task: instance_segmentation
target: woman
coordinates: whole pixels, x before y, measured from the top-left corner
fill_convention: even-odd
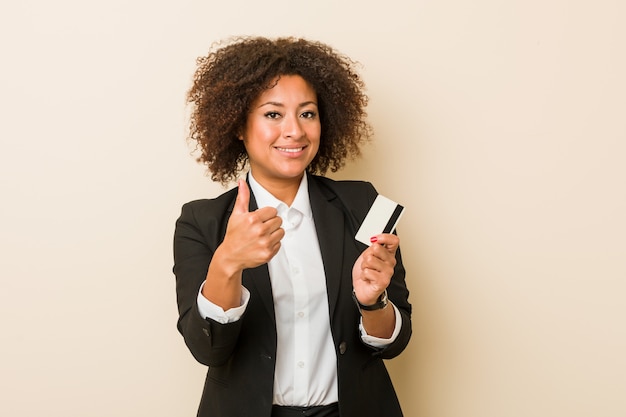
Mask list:
[[[200,161],[207,164],[213,180],[228,183],[249,167],[246,180],[240,179],[237,187],[214,199],[185,203],[175,229],[174,254],[179,317],[178,328],[195,359],[209,367],[198,415],[209,417],[352,416],[394,417],[403,415],[383,360],[397,356],[407,346],[411,333],[411,311],[397,236],[389,233],[373,236],[369,247],[353,239],[377,193],[369,182],[335,181],[316,175],[339,169],[348,157],[359,155],[359,145],[369,138],[371,130],[365,119],[366,96],[352,61],[322,43],[290,38],[269,39],[238,38],[200,59],[188,100],[192,105],[191,136],[201,150]]]

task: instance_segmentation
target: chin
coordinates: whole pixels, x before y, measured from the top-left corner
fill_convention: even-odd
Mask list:
[[[304,165],[296,166],[298,167],[292,166],[286,167],[280,171],[285,177],[290,178],[298,177],[302,175],[306,170],[308,166],[308,164]]]

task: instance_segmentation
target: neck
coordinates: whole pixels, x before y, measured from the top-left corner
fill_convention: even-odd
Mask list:
[[[255,180],[276,198],[284,203],[288,206],[291,206],[297,194],[302,179],[302,175],[296,178],[285,180],[274,180],[260,179],[255,176]]]

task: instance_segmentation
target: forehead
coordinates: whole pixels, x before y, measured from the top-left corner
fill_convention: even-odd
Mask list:
[[[304,78],[299,75],[282,75],[277,77],[271,82],[269,87],[261,93],[255,102],[258,103],[262,101],[272,100],[276,99],[282,101],[297,100],[303,100],[316,102],[316,93],[313,87]]]

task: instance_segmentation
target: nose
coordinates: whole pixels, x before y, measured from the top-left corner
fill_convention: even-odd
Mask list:
[[[301,121],[296,115],[292,115],[294,116],[285,117],[284,120],[282,132],[284,138],[290,138],[295,140],[299,139],[303,136],[304,130],[301,125]]]

